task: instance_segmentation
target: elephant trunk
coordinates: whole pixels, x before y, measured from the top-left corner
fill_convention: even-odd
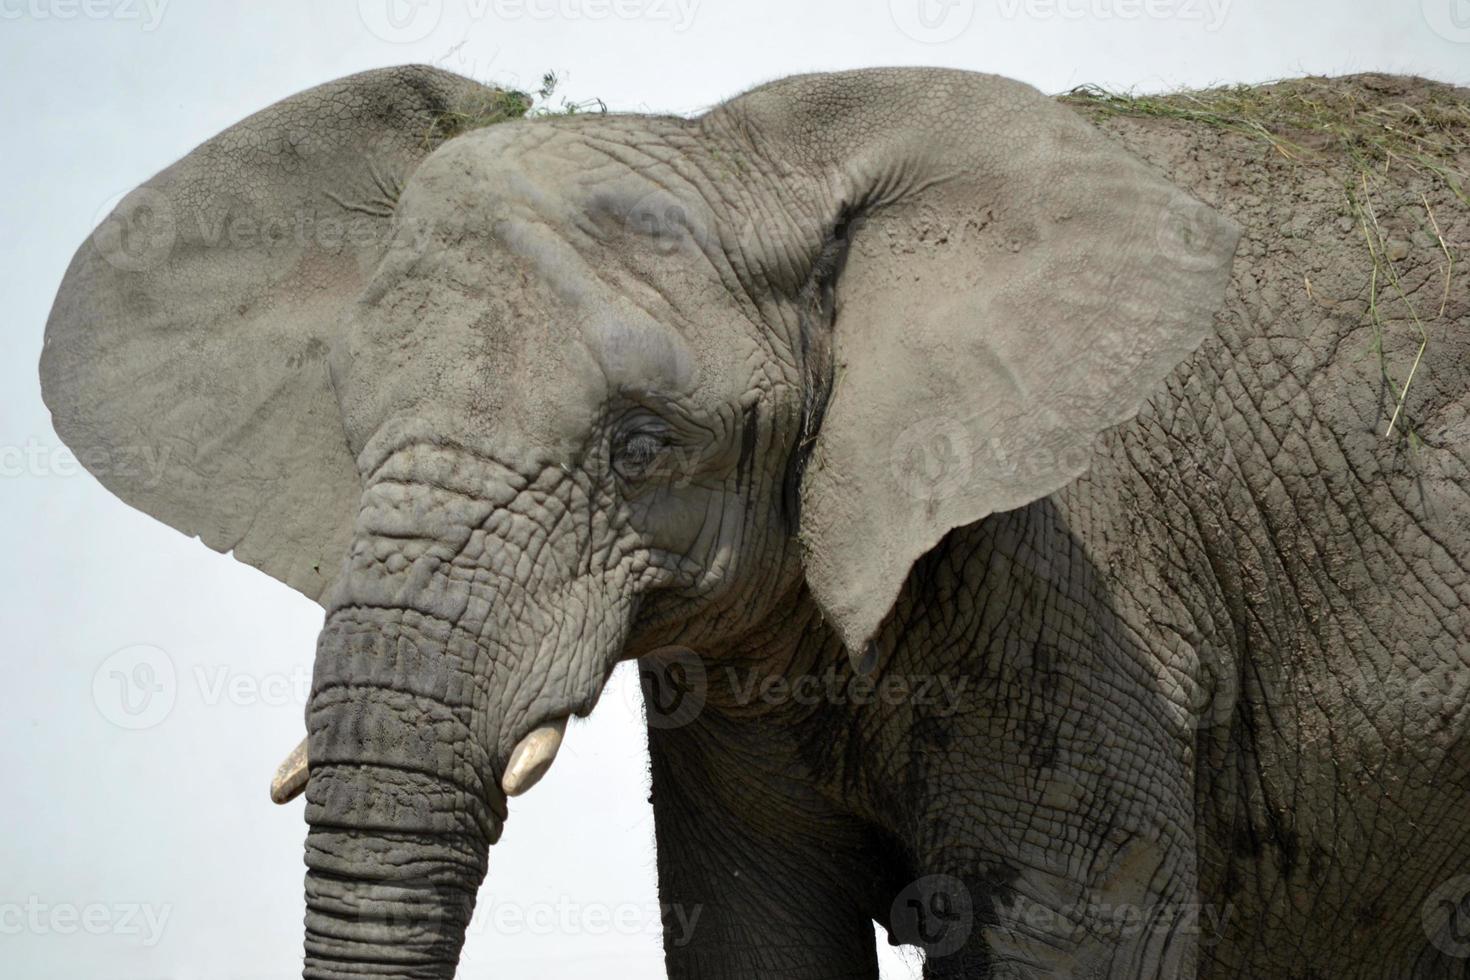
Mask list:
[[[351,551],[320,636],[307,719],[306,978],[452,977],[489,856],[506,820],[506,797],[526,790],[547,770],[560,744],[567,717],[589,712],[622,648],[632,609],[626,595],[585,559],[590,545],[575,534],[552,534],[540,521],[546,495],[520,499],[494,473],[433,446],[419,447],[389,459],[365,492]]]
[[[452,978],[479,887],[486,873],[488,848],[498,838],[505,816],[505,803],[481,738],[475,736],[476,706],[452,670],[428,666],[453,662],[454,650],[433,636],[434,626],[407,613],[348,609],[332,615],[319,642],[317,673],[308,718],[308,753],[311,763],[307,797],[305,978],[325,980],[365,977]]]
[[[351,978],[453,978],[479,886],[485,872],[484,850],[442,835],[394,830],[363,830],[316,825],[307,840],[305,967],[302,976],[308,980],[347,980]],[[356,778],[372,779],[371,772],[363,771]]]

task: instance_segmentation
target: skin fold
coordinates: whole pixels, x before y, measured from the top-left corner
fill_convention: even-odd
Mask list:
[[[321,600],[325,610],[308,710],[305,977],[450,977],[508,805],[501,779],[526,736],[592,710],[615,664],[637,657],[645,690],[667,967],[670,977],[876,978],[873,924],[925,952],[928,977],[1460,976],[1466,796],[1470,610],[1470,287],[1443,262],[1470,228],[1463,200],[1426,172],[1405,172],[1382,203],[1403,292],[1441,311],[1402,404],[1382,365],[1413,358],[1421,337],[1402,311],[1378,316],[1371,257],[1344,211],[1342,174],[1270,154],[1248,136],[1184,118],[1097,118],[1002,78],[936,69],[885,69],[782,79],[692,118],[597,115],[472,124],[502,93],[431,68],[370,71],[299,95],[233,127],[133,193],[77,253],[48,322],[41,380],[59,432],[83,461],[143,454],[164,468],[92,466],[126,501]],[[1366,76],[1325,82],[1377,105],[1467,96],[1429,83]]]

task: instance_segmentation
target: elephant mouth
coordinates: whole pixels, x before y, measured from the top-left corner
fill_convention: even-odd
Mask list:
[[[501,780],[501,789],[508,798],[522,795],[542,779],[556,758],[562,743],[570,716],[562,716],[537,726],[519,740],[512,752]],[[278,767],[271,781],[270,795],[273,802],[280,805],[291,802],[305,790],[309,774],[307,739],[303,738]]]

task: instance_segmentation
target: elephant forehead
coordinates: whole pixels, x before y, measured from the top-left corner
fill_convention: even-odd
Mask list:
[[[406,412],[443,415],[443,424],[493,434],[521,445],[578,443],[616,393],[660,395],[693,411],[724,412],[766,385],[773,360],[763,345],[763,334],[732,296],[711,255],[713,216],[703,197],[679,176],[676,157],[634,168],[612,148],[618,133],[568,131],[539,123],[501,126],[455,138],[430,155],[404,188],[395,210],[396,245],[365,293],[370,323],[360,331],[393,384],[379,382],[378,404],[354,424],[358,432],[371,432],[372,422]]]
[[[371,442],[388,452],[405,419],[415,428],[447,435],[519,468],[565,455],[583,444],[615,395],[653,393],[687,405],[715,409],[741,400],[750,390],[750,351],[708,329],[695,329],[669,304],[654,310],[658,293],[637,297],[640,282],[606,254],[576,240],[576,230],[544,219],[543,214],[503,194],[484,208],[478,223],[461,214],[451,222],[437,223],[383,261],[359,305],[338,373],[349,380],[339,386],[351,444],[359,454]],[[420,207],[402,216],[421,219],[428,209]]]
[[[407,230],[432,246],[460,252],[456,260],[473,264],[498,251],[511,259],[523,279],[546,291],[614,383],[659,388],[678,396],[714,395],[718,399],[738,398],[750,388],[752,324],[737,303],[719,269],[717,220],[708,203],[681,172],[688,162],[649,133],[625,133],[617,120],[568,131],[547,123],[497,126],[454,139],[426,159],[402,196],[399,219]],[[621,160],[618,141],[641,134],[639,153],[664,153],[668,159]],[[466,269],[459,278],[493,284],[509,282],[503,271]]]
[[[582,337],[587,347],[601,366],[611,390],[651,388],[673,395],[688,395],[694,390],[695,372],[691,353],[682,339],[672,332],[646,320],[634,321],[610,314],[590,317],[584,322]]]

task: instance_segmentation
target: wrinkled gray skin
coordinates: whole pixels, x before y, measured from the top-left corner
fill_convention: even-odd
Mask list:
[[[309,709],[306,978],[449,977],[507,805],[498,783],[514,746],[539,724],[590,711],[618,660],[644,658],[661,896],[682,911],[667,924],[671,977],[874,977],[873,918],[899,941],[928,945],[928,976],[1430,976],[1464,972],[1420,917],[1436,886],[1467,868],[1468,556],[1466,328],[1436,336],[1405,406],[1421,444],[1382,436],[1394,395],[1381,385],[1363,314],[1367,278],[1331,204],[1341,187],[1274,164],[1242,138],[1175,121],[1115,124],[1112,137],[1020,84],[962,72],[896,69],[783,79],[693,119],[599,116],[517,121],[457,134],[451,121],[491,93],[444,72],[417,67],[360,74],[287,100],[214,139],[127,198],[73,260],[49,323],[41,377],[60,435],[127,501],[300,589],[326,606]],[[762,679],[846,686],[858,674],[912,685],[891,698],[750,696]],[[1405,282],[1438,296],[1433,248],[1405,261]],[[1464,210],[1440,194],[1432,199],[1451,241],[1467,229]],[[1448,321],[1467,326],[1463,279],[1447,294]]]

